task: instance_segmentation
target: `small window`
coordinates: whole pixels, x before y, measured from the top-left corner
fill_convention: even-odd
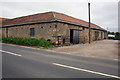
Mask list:
[[[51,29],[51,26],[50,27]]]
[[[30,28],[30,36],[35,36],[35,28]]]
[[[43,26],[40,27],[43,28]]]
[[[57,28],[57,25],[55,25],[55,28]]]

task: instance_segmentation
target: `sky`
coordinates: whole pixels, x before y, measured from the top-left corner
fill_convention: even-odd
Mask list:
[[[118,1],[120,0],[0,0],[0,7],[3,9],[0,9],[0,17],[5,18],[10,18],[10,19],[18,17],[30,15],[34,14],[47,12],[52,11],[53,11],[66,14],[67,15],[80,19],[87,21],[88,21],[88,2],[90,2],[91,6],[91,22],[95,24],[100,26],[105,29],[112,32],[118,32]]]

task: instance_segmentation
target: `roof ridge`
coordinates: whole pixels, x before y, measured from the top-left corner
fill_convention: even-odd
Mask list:
[[[18,17],[13,18],[10,20],[15,19],[26,17],[38,15],[43,14],[51,13],[51,11],[47,12],[44,12],[33,14],[26,15]]]
[[[90,22],[86,21],[82,19],[76,18],[72,16],[67,15],[63,13],[53,12],[55,14],[55,13],[59,14],[70,17],[74,19],[79,20],[86,23],[88,23]],[[98,28],[102,28],[100,26],[95,24],[96,23],[91,23],[89,24],[96,26],[98,26]],[[56,18],[57,20],[57,17],[55,15]],[[92,27],[93,27],[94,26],[92,26]]]
[[[55,14],[56,13],[52,11],[51,13],[52,13],[54,20],[57,20],[57,18]]]

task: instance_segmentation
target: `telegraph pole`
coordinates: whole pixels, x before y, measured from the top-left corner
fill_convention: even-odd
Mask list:
[[[91,38],[90,31],[91,33],[90,21],[90,3],[88,3],[88,9],[89,21],[89,45],[91,42]]]

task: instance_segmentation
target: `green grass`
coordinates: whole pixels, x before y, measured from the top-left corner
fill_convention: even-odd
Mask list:
[[[38,46],[46,48],[52,48],[55,46],[53,45],[49,42],[42,38],[41,39],[29,38],[23,38],[9,37],[5,38],[7,37],[2,37],[4,38],[0,38],[0,42],[2,40],[3,43],[8,43],[21,45],[30,46]]]

